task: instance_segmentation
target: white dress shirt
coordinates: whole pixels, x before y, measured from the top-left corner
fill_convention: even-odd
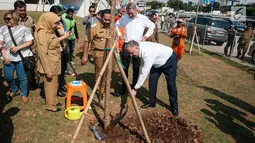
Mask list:
[[[144,30],[147,26],[149,28],[146,34],[145,35],[147,38],[152,35],[155,27],[154,23],[145,16],[138,13],[136,17],[134,19],[130,18],[127,14],[123,16],[120,20],[117,21],[115,25],[116,25],[117,31],[119,36],[121,36],[121,34],[119,28],[119,27],[123,26],[125,28],[124,33],[125,33],[124,38],[125,38],[125,42],[127,42],[131,40],[136,40],[134,41],[140,42],[142,38],[144,31]]]
[[[158,68],[164,65],[171,56],[172,56],[173,52],[172,48],[169,47],[158,43],[148,42],[140,42],[139,45],[140,49],[140,53],[139,55],[141,62],[142,68],[140,71],[138,81],[134,88],[137,89],[139,89],[143,84],[146,78],[149,73],[152,66],[156,68]]]

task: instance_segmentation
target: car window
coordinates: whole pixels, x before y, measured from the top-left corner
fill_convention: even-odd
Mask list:
[[[227,30],[230,26],[229,22],[225,21],[215,20],[213,20],[211,24],[212,27],[225,28],[227,28]]]
[[[204,18],[198,18],[197,20],[197,24],[206,25],[206,19]]]
[[[193,18],[188,22],[192,23],[195,23],[195,18]]]

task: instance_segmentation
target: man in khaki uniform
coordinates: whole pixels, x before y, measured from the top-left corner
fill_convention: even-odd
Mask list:
[[[159,43],[158,28],[157,24],[156,23],[158,18],[156,13],[152,13],[149,18],[155,25],[155,27],[152,35],[149,37],[148,38],[146,41],[155,42],[155,43]],[[146,31],[145,29],[144,34],[147,33],[148,28],[146,28]]]
[[[102,14],[101,21],[94,24],[88,29],[88,33],[87,38],[85,36],[85,41],[87,40],[91,45],[92,52],[92,56],[94,60],[95,68],[95,79],[96,81],[102,68],[104,63],[104,58],[105,52],[104,50],[106,46],[106,44],[109,38],[110,28],[110,21],[111,11],[107,9],[102,12]],[[105,79],[103,79],[101,83],[102,90],[104,93],[105,89],[105,83],[104,85]]]
[[[251,38],[253,37],[253,33],[252,26],[249,22],[247,25],[247,28],[244,32],[241,43],[238,45],[238,53],[236,57],[238,58],[240,55],[241,55],[241,61],[242,60],[244,60],[244,57],[248,49],[250,42]],[[241,50],[242,52],[242,56],[241,54]]]
[[[35,30],[35,26],[34,21],[31,16],[27,15],[26,6],[25,2],[21,1],[16,1],[14,4],[14,9],[19,16],[20,18],[18,24],[22,25],[30,29],[31,33],[33,34]]]

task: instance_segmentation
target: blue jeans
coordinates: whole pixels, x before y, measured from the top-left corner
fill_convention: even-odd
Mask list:
[[[13,93],[15,93],[19,88],[16,84],[14,77],[14,72],[16,69],[16,73],[20,84],[21,91],[20,95],[23,96],[27,96],[27,75],[24,69],[23,63],[22,61],[16,62],[12,62],[11,60],[10,65],[7,65],[3,64],[4,73],[4,77],[6,81],[7,81],[10,86],[12,94]]]
[[[72,61],[72,57],[74,52],[75,44],[75,39],[73,40],[68,40],[67,38],[66,43],[66,50],[68,51],[70,62]],[[71,72],[71,68],[69,64],[67,63],[66,62],[67,66],[65,73],[66,72],[67,73]]]

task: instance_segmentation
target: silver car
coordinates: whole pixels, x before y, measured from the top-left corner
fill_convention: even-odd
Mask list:
[[[223,19],[211,18],[213,17],[205,16],[198,16],[197,21],[197,31],[198,41],[201,43],[203,43],[204,36],[205,36],[205,40],[206,42],[210,42],[212,41],[216,43],[216,44],[220,46],[224,44],[223,43],[227,41],[228,36],[228,32],[229,31],[225,30],[230,28],[230,26],[229,22]],[[193,33],[194,29],[193,31],[195,21],[195,17],[188,21],[187,24],[187,29],[188,37],[192,37]]]

